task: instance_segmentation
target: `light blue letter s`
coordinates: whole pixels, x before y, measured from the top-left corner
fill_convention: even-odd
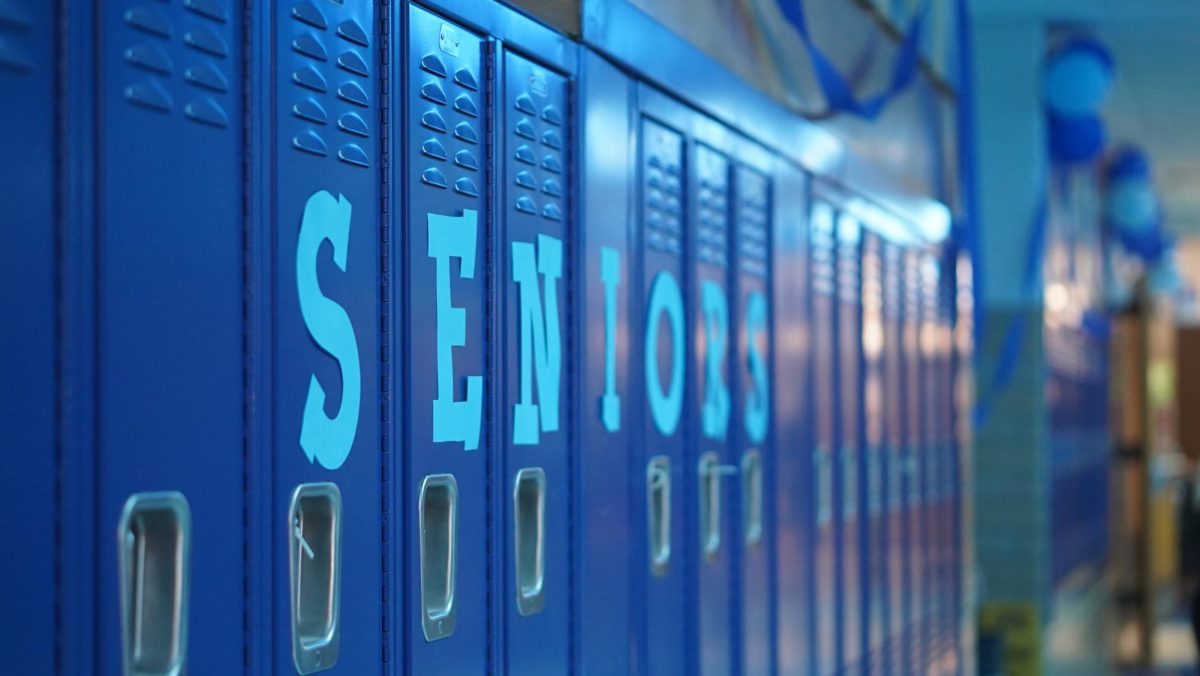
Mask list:
[[[334,262],[342,272],[346,270],[352,206],[342,195],[335,199],[329,192],[321,191],[310,196],[305,206],[298,239],[296,265],[297,284],[301,314],[312,338],[318,346],[339,362],[343,384],[341,405],[336,416],[331,420],[324,411],[326,394],[314,373],[311,377],[301,425],[300,444],[310,462],[316,461],[328,469],[337,469],[346,461],[356,434],[360,407],[361,379],[358,348],[351,321],[344,309],[321,292],[317,275],[317,255],[323,240],[331,243]]]
[[[769,377],[760,339],[767,335],[768,308],[766,299],[761,292],[755,292],[749,298],[746,313],[746,325],[748,349],[748,366],[755,386],[753,392],[748,395],[744,416],[744,426],[747,434],[753,443],[758,444],[764,441],[768,429],[770,408]]]
[[[433,442],[463,442],[465,450],[476,450],[479,445],[482,405],[482,376],[467,377],[467,397],[465,401],[454,401],[454,378],[452,348],[466,345],[466,315],[463,309],[451,305],[450,271],[450,257],[461,259],[460,273],[463,278],[470,279],[474,276],[477,231],[477,216],[474,210],[465,210],[462,216],[428,215],[428,255],[436,260],[436,325],[438,392],[433,404]]]

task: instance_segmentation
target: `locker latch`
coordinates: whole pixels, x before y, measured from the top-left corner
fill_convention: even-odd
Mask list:
[[[671,507],[670,488],[671,481],[670,470],[670,461],[668,457],[660,455],[650,459],[646,471],[647,483],[648,532],[650,566],[653,573],[660,576],[664,575],[669,571],[671,554],[671,528],[670,511]]]
[[[292,495],[288,520],[293,662],[299,674],[309,674],[332,668],[339,657],[340,572],[342,500],[339,488],[334,483],[310,483],[297,486]]]
[[[545,475],[542,467],[521,469],[517,473],[513,491],[514,513],[514,546],[518,612],[523,616],[540,612],[544,604],[544,539]]]
[[[450,474],[427,475],[421,485],[418,510],[420,526],[420,566],[423,634],[428,642],[448,637],[454,632],[456,620],[455,591],[457,493],[456,478]]]
[[[137,493],[125,502],[118,529],[124,673],[128,676],[175,675],[184,673],[187,649],[187,611],[189,592],[191,524],[189,503],[179,492]]]
[[[710,451],[701,456],[698,467],[699,489],[700,532],[702,551],[706,559],[712,559],[719,553],[721,546],[721,517],[722,505],[721,478],[738,474],[738,467],[730,465],[722,465],[717,453]]]
[[[763,466],[761,454],[757,449],[751,449],[744,454],[741,462],[742,474],[742,498],[743,538],[746,546],[755,546],[762,542],[763,535],[763,507],[764,503],[763,484]]]

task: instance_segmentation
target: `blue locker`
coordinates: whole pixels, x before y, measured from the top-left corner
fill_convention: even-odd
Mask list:
[[[644,396],[643,417],[639,422],[640,438],[634,445],[643,453],[632,477],[635,486],[642,483],[643,488],[635,491],[633,522],[639,547],[635,567],[635,597],[641,605],[639,625],[638,671],[655,674],[686,673],[688,618],[685,612],[688,601],[688,553],[693,550],[685,540],[687,513],[684,500],[684,485],[694,468],[688,466],[685,450],[685,384],[687,380],[687,321],[684,298],[684,221],[685,139],[681,133],[644,114],[640,118],[639,199],[640,243],[639,307],[642,321],[634,325],[642,375],[633,377]]]
[[[839,598],[839,529],[835,519],[841,510],[835,507],[840,493],[835,482],[837,411],[837,382],[835,314],[835,210],[827,201],[813,201],[810,218],[811,322],[813,373],[812,401],[814,440],[812,451],[813,500],[815,505],[813,549],[815,590],[812,634],[817,675],[824,676],[835,673],[840,669],[841,615],[843,607]]]
[[[903,643],[906,647],[908,668],[915,673],[923,672],[926,660],[924,604],[929,592],[925,575],[928,543],[926,535],[924,500],[924,468],[922,409],[922,384],[925,376],[920,351],[920,330],[922,315],[922,300],[920,272],[920,252],[912,248],[905,248],[902,259],[903,326],[904,436],[902,465],[904,469],[905,521],[908,535],[905,543],[908,593]]]
[[[854,215],[842,210],[838,215],[836,227],[837,343],[837,394],[839,409],[837,435],[838,461],[835,473],[840,490],[840,498],[837,502],[840,542],[838,570],[841,576],[840,593],[842,638],[841,645],[842,669],[853,673],[862,669],[866,623],[865,613],[867,573],[865,550],[867,544],[865,518],[865,476],[864,455],[861,450],[862,398],[861,365],[862,358],[859,253],[862,227]]]
[[[941,615],[946,588],[941,571],[943,563],[943,532],[944,512],[939,489],[941,454],[941,427],[942,413],[940,409],[941,369],[937,330],[938,306],[938,275],[937,260],[929,251],[921,250],[918,259],[921,295],[920,330],[919,338],[921,365],[921,473],[926,558],[924,564],[925,587],[924,604],[922,610],[922,642],[925,647],[925,669],[938,669],[943,641]]]
[[[489,528],[489,455],[494,447],[487,415],[493,390],[492,334],[495,309],[489,297],[492,252],[488,246],[492,212],[487,201],[490,136],[485,120],[489,81],[485,64],[491,60],[482,36],[416,5],[407,6],[407,58],[393,58],[405,68],[402,128],[406,139],[405,224],[397,241],[405,258],[405,309],[399,333],[408,340],[404,348],[406,439],[396,448],[403,457],[403,531],[405,559],[404,663],[410,673],[479,673],[489,668],[492,613],[488,582],[492,577],[491,554],[497,546]]]
[[[639,545],[646,514],[631,507],[646,491],[644,454],[632,444],[640,437],[639,403],[644,386],[634,355],[639,354],[634,307],[641,295],[636,291],[638,258],[633,247],[634,203],[638,190],[630,169],[637,166],[632,139],[633,84],[624,73],[592,52],[583,51],[580,75],[580,182],[584,202],[576,252],[574,327],[579,337],[578,421],[579,435],[576,470],[578,482],[576,544],[578,582],[575,587],[576,667],[581,674],[630,674],[637,640],[635,614],[642,612],[640,597],[634,597],[632,579],[646,571],[646,549]]]
[[[771,674],[777,672],[776,622],[779,590],[775,583],[777,532],[772,506],[775,502],[776,455],[773,431],[774,345],[772,334],[771,254],[774,214],[770,156],[743,143],[734,175],[734,295],[732,306],[736,338],[734,368],[734,461],[741,472],[738,483],[740,497],[729,511],[735,523],[735,552],[740,552],[739,586],[741,674]]]
[[[187,4],[124,2],[105,5],[97,21],[95,73],[84,76],[96,89],[74,103],[86,107],[94,94],[99,125],[94,147],[95,221],[73,220],[71,228],[94,228],[94,277],[80,282],[94,293],[95,380],[91,414],[95,444],[95,618],[95,648],[93,668],[102,673],[121,673],[123,668],[151,672],[179,667],[191,673],[235,673],[242,668],[248,638],[243,620],[245,605],[247,485],[244,292],[244,171],[242,11],[230,1]],[[161,629],[177,626],[179,639]]]
[[[59,146],[56,108],[56,4],[45,2],[11,2],[0,5],[0,90],[6,94],[0,112],[0,142],[6,150],[0,158],[0,172],[7,184],[0,197],[6,224],[0,231],[0,305],[5,311],[5,320],[0,326],[0,354],[4,355],[5,375],[0,381],[0,394],[8,451],[3,455],[7,488],[2,504],[5,515],[0,534],[20,549],[0,559],[0,576],[9,592],[0,620],[0,635],[6,636],[6,670],[23,674],[52,673],[56,662],[55,606],[64,595],[55,578],[56,558],[60,554],[56,525],[62,518],[55,490],[63,460],[62,435],[57,431],[59,378],[57,372],[59,343],[58,268],[56,201],[56,150]]]
[[[861,248],[861,267],[862,311],[861,338],[863,361],[862,381],[866,472],[867,546],[865,553],[866,564],[867,618],[865,672],[870,673],[887,673],[885,645],[888,631],[888,572],[889,520],[887,508],[887,488],[884,337],[883,276],[883,241],[877,233],[864,230]]]
[[[778,673],[785,674],[815,674],[814,643],[811,639],[812,603],[816,589],[813,576],[814,509],[811,396],[812,380],[808,242],[807,177],[798,169],[782,162],[776,179],[775,210],[771,240],[771,279],[774,296],[769,311],[772,327],[775,386],[772,391],[776,455],[774,478],[775,510],[777,615],[776,632]]]
[[[502,378],[497,398],[497,497],[495,533],[502,534],[494,582],[504,626],[498,661],[506,673],[566,673],[569,669],[569,597],[570,439],[573,416],[570,396],[574,374],[571,324],[566,295],[573,275],[574,227],[570,167],[573,160],[569,122],[568,79],[508,50],[504,52],[497,135],[501,142],[497,153],[502,220],[497,226],[495,261],[499,307],[496,345]]]
[[[731,245],[731,206],[734,201],[729,155],[697,141],[692,144],[688,178],[688,253],[687,303],[694,309],[688,333],[693,349],[688,352],[695,385],[689,389],[688,407],[691,411],[686,476],[685,510],[693,512],[687,537],[695,539],[695,584],[690,601],[696,605],[696,665],[690,668],[706,674],[732,674],[734,667],[734,560],[736,549],[734,521],[741,510],[733,509],[737,491],[737,461],[731,441],[730,425],[734,419],[731,375],[733,322],[730,294],[730,269],[734,256]]]
[[[381,426],[381,244],[380,185],[381,149],[377,23],[371,3],[336,4],[298,1],[277,4],[266,19],[272,33],[270,44],[275,72],[259,74],[273,85],[269,91],[270,166],[262,174],[273,178],[260,243],[272,251],[269,280],[271,333],[263,358],[262,377],[272,388],[263,398],[274,412],[269,427],[273,459],[271,499],[262,535],[270,545],[274,646],[269,662],[306,673],[360,674],[379,671],[384,648],[385,579],[384,519],[387,461]]]
[[[905,395],[903,379],[904,356],[902,314],[903,309],[902,284],[903,265],[902,248],[890,240],[882,243],[883,370],[884,376],[885,460],[887,523],[887,616],[888,622],[886,662],[889,673],[900,672],[908,666],[904,633],[907,627],[907,611],[911,590],[908,582],[907,549],[910,545],[906,517],[904,434],[905,426]]]

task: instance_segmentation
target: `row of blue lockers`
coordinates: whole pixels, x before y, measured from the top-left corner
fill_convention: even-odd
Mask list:
[[[664,674],[957,673],[961,665],[960,497],[953,268],[904,215],[833,177],[817,175],[594,52],[499,4],[448,0],[440,5],[296,0],[267,5],[216,0],[137,0],[103,3],[0,2],[0,175],[4,175],[2,393],[8,439],[3,531],[20,555],[0,557],[9,592],[0,621],[12,673]]]

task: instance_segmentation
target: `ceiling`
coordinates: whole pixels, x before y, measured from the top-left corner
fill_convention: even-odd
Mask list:
[[[1166,211],[1168,226],[1183,236],[1200,236],[1200,3],[1196,0],[975,0],[972,4],[974,11],[992,15],[1043,16],[1049,28],[1076,28],[1091,32],[1107,44],[1113,53],[1117,74],[1113,94],[1103,111],[1112,144],[1133,143],[1145,149],[1151,159],[1155,180]]]

